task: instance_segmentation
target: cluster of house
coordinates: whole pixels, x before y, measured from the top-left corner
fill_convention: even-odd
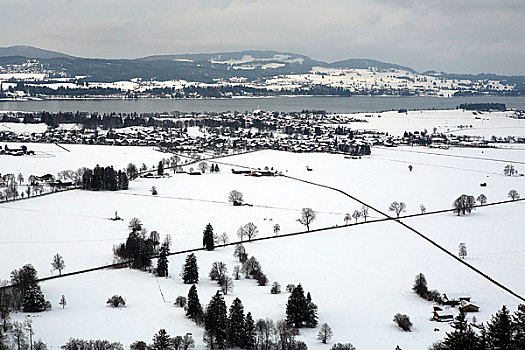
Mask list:
[[[11,142],[28,142],[88,144],[130,146],[156,146],[165,151],[190,153],[194,152],[211,151],[217,154],[231,153],[235,150],[247,151],[252,150],[271,149],[295,152],[334,152],[355,155],[363,155],[370,154],[369,136],[375,132],[358,132],[342,126],[349,123],[362,121],[349,116],[328,114],[321,112],[282,113],[255,111],[251,113],[238,114],[228,113],[217,115],[199,115],[190,123],[181,123],[181,127],[137,126],[109,130],[82,128],[77,129],[67,128],[49,128],[43,132],[31,132],[23,133],[6,130],[0,131],[0,141]],[[203,131],[189,132],[185,125],[193,125]],[[375,133],[376,137],[382,133]]]
[[[448,322],[454,320],[454,315],[450,312],[450,308],[457,308],[461,313],[478,312],[480,307],[471,302],[471,297],[463,294],[448,293],[441,296],[441,306],[433,306],[433,320],[440,322]]]
[[[525,143],[525,137],[513,136],[499,137],[493,136],[489,139],[476,135],[458,135],[438,133],[427,133],[415,131],[413,132],[407,132],[402,136],[393,136],[377,138],[372,143],[389,147],[394,147],[402,145],[417,145],[426,146],[433,148],[449,149],[451,147],[464,147],[487,148],[494,147],[492,143]]]

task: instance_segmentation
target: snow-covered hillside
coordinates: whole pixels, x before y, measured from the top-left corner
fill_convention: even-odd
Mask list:
[[[519,300],[446,254],[394,220],[372,222],[385,217],[371,208],[366,224],[345,226],[344,215],[361,208],[362,204],[335,190],[339,189],[387,214],[391,201],[403,201],[407,206],[406,214],[419,214],[421,203],[430,211],[452,208],[453,200],[463,193],[476,196],[484,192],[489,202],[504,201],[510,188],[525,195],[525,176],[503,176],[503,167],[512,163],[520,174],[525,170],[525,152],[521,150],[458,148],[442,150],[419,147],[373,147],[371,156],[349,159],[337,154],[266,151],[231,156],[210,161],[219,164],[220,172],[200,175],[176,174],[160,179],[140,178],[131,182],[129,191],[95,192],[75,190],[32,199],[0,203],[0,279],[7,280],[11,271],[31,262],[42,277],[58,273],[50,271],[52,256],[59,252],[64,258],[67,272],[113,263],[112,245],[125,241],[129,233],[127,225],[131,218],[138,217],[149,231],[158,230],[162,239],[169,234],[173,240],[172,251],[202,247],[202,233],[206,224],[211,223],[216,234],[226,233],[233,242],[239,226],[252,222],[259,228],[259,237],[274,236],[273,225],[280,224],[280,235],[305,230],[298,220],[302,208],[311,207],[318,213],[311,229],[328,228],[323,231],[244,244],[248,253],[258,259],[270,282],[277,281],[283,286],[283,294],[270,294],[270,286],[259,287],[253,279],[236,280],[233,292],[225,297],[228,307],[237,296],[255,318],[284,319],[288,293],[284,292],[284,285],[301,283],[319,307],[319,321],[332,327],[335,335],[327,346],[315,339],[319,329],[302,329],[299,337],[312,349],[327,350],[335,342],[351,342],[358,350],[393,349],[398,345],[405,350],[425,349],[452,328],[447,324],[430,321],[433,303],[422,299],[410,290],[416,273],[425,273],[430,288],[445,293],[467,293],[481,310],[474,316],[483,323],[504,304],[514,310]],[[42,282],[42,290],[53,305],[53,310],[31,315],[36,338],[41,338],[53,349],[59,349],[70,337],[108,339],[128,345],[137,340],[151,341],[153,334],[163,327],[172,335],[193,334],[198,348],[203,346],[201,329],[186,318],[183,310],[173,305],[175,297],[188,294],[189,285],[183,284],[179,275],[186,254],[170,256],[169,278],[155,278],[152,274],[126,269],[104,270]],[[456,255],[459,243],[466,243],[468,250],[466,261],[519,294],[525,294],[524,265],[523,200],[476,209],[469,215],[459,217],[450,212],[401,219],[407,224]],[[52,144],[27,144],[37,156],[0,157],[0,173],[46,174],[86,166],[113,164],[119,170],[131,162],[151,166],[167,156],[148,147],[127,147],[64,145],[70,152]],[[374,128],[396,134],[400,118],[415,129],[452,126],[469,122],[472,115],[459,111],[430,112],[409,114],[387,113],[365,117]],[[219,287],[207,277],[214,260],[226,262],[230,275],[238,262],[232,257],[234,246],[196,253],[200,269],[199,296],[202,303],[207,303]],[[492,113],[489,120],[476,124],[477,129],[509,127],[514,135],[520,135],[523,125],[503,114]],[[233,174],[230,169],[244,167],[263,168],[267,166],[280,171],[284,176],[256,177]],[[402,332],[391,320],[397,312],[408,314],[414,324],[413,332]],[[234,189],[242,192],[246,202],[254,206],[233,207],[228,201],[228,193]],[[115,309],[106,306],[105,301],[116,293],[126,298],[126,308]],[[62,294],[69,300],[64,310],[58,304]],[[14,320],[24,320],[26,313],[12,314]],[[123,221],[110,221],[116,210]],[[304,180],[333,188],[312,185],[298,180]],[[152,196],[151,186],[157,187],[158,195]]]
[[[175,250],[200,246],[204,224],[211,222],[217,233],[226,232],[233,241],[238,225],[252,221],[259,227],[260,235],[273,235],[272,225],[279,222],[283,233],[303,230],[296,220],[302,207],[310,206],[319,212],[313,228],[343,225],[344,213],[360,208],[359,204],[336,192],[284,178],[256,178],[230,174],[228,165],[221,165],[223,172],[195,177],[182,174],[163,179],[140,179],[133,182],[129,191],[100,193],[76,191],[3,205],[0,209],[2,225],[2,254],[9,263],[2,265],[2,278],[7,278],[11,270],[29,262],[33,263],[42,276],[49,275],[51,256],[58,251],[64,256],[68,271],[112,262],[111,246],[127,237],[127,220],[138,216],[148,229],[173,236]],[[428,321],[432,305],[411,293],[412,278],[419,272],[425,273],[431,287],[442,291],[471,293],[474,301],[482,307],[477,319],[485,320],[503,304],[513,307],[518,301],[395,223],[387,222],[344,228],[296,237],[246,244],[248,252],[259,260],[270,281],[279,281],[282,285],[301,282],[319,305],[321,322],[328,322],[335,331],[333,342],[350,341],[360,349],[390,348],[398,344],[404,349],[418,349],[442,337],[448,328]],[[338,155],[289,153],[269,151],[226,158],[227,163],[257,167],[273,166],[286,174],[337,187],[384,211],[392,200],[406,201],[409,213],[417,212],[422,202],[431,210],[449,208],[452,200],[463,192],[478,195],[480,180],[487,181],[489,185],[483,189],[490,201],[505,199],[508,189],[524,187],[523,178],[501,176],[502,163],[482,159],[496,157],[524,162],[522,152],[494,150],[487,154],[474,150],[449,152],[447,157],[419,153],[408,148],[374,149],[373,156],[359,160],[348,160]],[[192,332],[200,343],[200,333],[171,302],[179,295],[186,295],[188,288],[178,277],[184,256],[170,258],[170,278],[157,281],[152,275],[128,270],[104,271],[42,283],[43,290],[54,306],[54,310],[35,315],[35,333],[57,348],[71,336],[106,338],[130,343],[138,339],[147,339],[161,327],[174,334]],[[515,252],[523,240],[518,233],[522,202],[480,209],[470,216],[458,218],[451,213],[406,220],[410,224],[430,234],[454,252],[458,243],[465,241],[472,256],[469,261],[518,291],[525,291],[525,285],[512,277],[523,271],[518,262],[523,253]],[[239,297],[256,318],[283,318],[287,294],[271,295],[268,287],[257,287],[253,280],[237,281],[233,294],[225,300]],[[220,248],[213,252],[198,253],[201,278],[199,291],[202,302],[207,302],[218,286],[206,278],[212,262],[221,260],[227,263],[231,273],[234,263],[231,248]],[[402,333],[390,320],[395,312],[409,313],[415,326],[412,333]],[[226,202],[230,189],[239,189],[253,207],[235,208]],[[115,310],[105,307],[105,298],[115,294],[125,295],[128,305],[125,309]],[[316,330],[304,330],[301,336],[311,348],[325,348],[315,340]],[[69,306],[63,311],[57,304],[61,294],[68,296]],[[92,319],[113,320],[89,327],[78,327]],[[507,222],[505,231],[492,232],[490,224]],[[133,326],[144,314],[151,319],[147,327]],[[125,220],[121,222],[108,221],[115,209]],[[151,196],[148,190],[153,184],[159,189],[159,196]],[[89,146],[78,146],[92,153],[95,149]],[[412,173],[407,170],[408,163],[415,165]],[[371,213],[369,220],[380,217],[378,213]],[[479,159],[455,158],[476,155]],[[307,173],[306,165],[314,169]]]

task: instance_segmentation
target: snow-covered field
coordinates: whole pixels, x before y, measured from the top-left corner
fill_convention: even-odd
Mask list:
[[[10,148],[17,148],[24,144],[28,149],[35,151],[35,155],[18,157],[8,156],[0,156],[0,173],[3,174],[11,173],[15,174],[22,173],[26,179],[30,175],[43,175],[47,173],[54,175],[63,170],[76,170],[81,167],[88,167],[92,168],[98,164],[101,166],[107,166],[112,165],[116,169],[124,169],[130,162],[134,163],[139,167],[143,162],[149,167],[159,164],[157,163],[168,155],[156,151],[151,147],[126,146],[128,147],[115,146],[66,144],[61,147],[54,144],[14,143],[10,143],[0,142],[2,148],[6,145]]]
[[[509,135],[523,137],[525,136],[525,119],[515,119],[508,117],[515,112],[510,111],[506,112],[485,112],[481,114],[475,114],[471,111],[461,110],[437,110],[433,111],[429,110],[427,111],[409,111],[406,113],[399,113],[396,111],[392,111],[380,113],[365,113],[353,114],[356,118],[365,119],[367,123],[354,123],[351,127],[359,129],[388,131],[392,135],[402,136],[405,131],[422,131],[426,130],[432,134],[434,126],[439,133],[462,135],[472,135],[481,136],[489,140],[491,136],[504,137]]]
[[[112,263],[112,245],[124,241],[128,235],[127,222],[137,216],[149,231],[156,230],[163,237],[169,233],[173,239],[172,251],[201,247],[203,226],[211,222],[216,233],[226,232],[233,242],[239,226],[251,221],[259,227],[259,236],[273,236],[273,224],[280,224],[282,234],[305,229],[297,221],[302,207],[312,207],[318,214],[312,228],[342,226],[344,214],[360,208],[361,204],[331,189],[315,186],[284,177],[255,178],[230,173],[234,166],[273,167],[286,175],[338,188],[383,211],[395,200],[407,203],[407,214],[418,213],[421,203],[430,211],[450,208],[453,200],[463,193],[478,195],[483,192],[490,202],[505,200],[511,188],[525,195],[525,176],[503,176],[503,167],[512,162],[519,172],[525,171],[525,152],[521,150],[482,149],[461,149],[437,150],[419,147],[375,148],[370,156],[355,160],[328,154],[296,154],[274,151],[265,151],[228,157],[220,160],[221,173],[196,176],[177,174],[169,178],[134,180],[128,191],[112,192],[73,191],[0,205],[0,279],[8,279],[12,270],[31,262],[43,277],[50,275],[52,255],[60,253],[66,261],[65,272]],[[433,304],[418,297],[411,291],[414,276],[421,271],[427,277],[429,288],[442,292],[471,294],[473,302],[481,307],[475,318],[484,322],[504,304],[515,310],[518,300],[448,256],[396,222],[388,221],[339,228],[302,235],[245,244],[248,254],[258,259],[270,282],[277,281],[282,285],[302,283],[319,307],[319,321],[328,323],[335,332],[331,342],[350,342],[360,349],[425,349],[451,329],[449,325],[429,321]],[[105,270],[44,282],[41,289],[53,305],[53,310],[33,315],[35,334],[56,350],[71,337],[110,339],[128,345],[137,340],[151,341],[153,334],[163,327],[172,335],[193,334],[198,346],[202,346],[202,330],[185,318],[183,310],[172,305],[176,297],[188,294],[189,286],[182,283],[179,275],[185,254],[170,257],[170,277],[158,279],[149,273],[127,270]],[[467,261],[521,295],[525,294],[525,280],[519,277],[525,273],[523,223],[524,201],[477,209],[468,216],[458,217],[449,212],[402,220],[455,253],[460,242],[465,242],[468,249]],[[113,164],[118,169],[130,163],[153,165],[166,155],[147,148],[65,145],[72,152],[67,152],[54,145],[32,144],[28,147],[50,157],[0,157],[0,173],[49,173],[86,166]],[[242,300],[246,311],[251,311],[255,318],[284,319],[288,293],[270,295],[270,286],[259,288],[254,280],[235,281],[233,293],[226,296],[227,306],[236,296]],[[233,247],[219,247],[214,252],[197,252],[200,276],[198,291],[202,303],[207,303],[218,287],[206,277],[214,261],[225,261],[230,275],[236,263],[232,255]],[[411,333],[402,332],[391,320],[396,312],[408,314],[415,325]],[[311,349],[330,349],[316,340],[318,329],[303,329],[300,336]],[[234,207],[227,202],[228,192],[237,189],[253,207]],[[126,297],[127,307],[118,310],[107,307],[105,301],[115,293]],[[63,293],[69,304],[64,310],[57,304]],[[458,121],[437,114],[436,118],[453,125]],[[109,221],[116,209],[124,221]],[[392,124],[380,127],[395,133],[396,123]],[[369,222],[382,216],[370,210]],[[153,197],[148,190],[155,185],[159,194]],[[371,117],[387,124],[388,117],[383,113],[381,118]],[[27,315],[19,312],[13,319],[22,319]]]

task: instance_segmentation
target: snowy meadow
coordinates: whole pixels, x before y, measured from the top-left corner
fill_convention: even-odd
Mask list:
[[[502,168],[512,163],[519,172],[525,171],[525,151],[513,149],[452,148],[447,150],[403,146],[394,148],[373,147],[372,155],[350,160],[339,154],[263,151],[215,159],[221,171],[197,176],[170,172],[170,177],[137,179],[130,182],[128,190],[115,192],[74,190],[26,200],[0,203],[0,279],[8,280],[12,271],[30,262],[42,277],[59,274],[50,267],[53,255],[60,253],[66,262],[65,273],[114,263],[113,245],[125,242],[129,234],[128,221],[138,217],[148,232],[157,231],[162,239],[171,235],[171,252],[202,247],[203,230],[209,222],[217,235],[225,232],[231,242],[237,241],[238,227],[252,221],[258,228],[258,237],[278,238],[244,243],[247,253],[257,258],[269,281],[268,286],[260,286],[252,279],[234,280],[233,291],[225,296],[227,307],[238,297],[255,319],[284,319],[288,294],[284,286],[301,283],[318,307],[319,324],[328,323],[335,334],[326,345],[315,339],[320,328],[302,328],[298,337],[312,349],[329,349],[335,343],[351,343],[358,349],[425,349],[451,330],[450,324],[431,321],[434,303],[422,299],[412,291],[415,276],[420,272],[426,276],[430,288],[444,293],[470,295],[479,312],[467,314],[483,323],[504,304],[514,311],[520,300],[443,252],[395,220],[383,220],[393,201],[406,203],[406,210],[401,216],[421,213],[421,204],[430,212],[451,209],[453,201],[462,194],[485,195],[489,203],[509,200],[508,191],[514,189],[525,196],[525,176],[504,176]],[[190,285],[182,283],[180,272],[187,254],[169,256],[169,277],[156,277],[151,273],[128,269],[108,269],[41,282],[42,291],[53,306],[52,310],[30,314],[20,312],[12,315],[13,320],[33,319],[34,337],[41,338],[52,349],[59,349],[69,338],[104,339],[122,342],[125,347],[138,340],[149,341],[161,327],[173,335],[192,333],[198,347],[203,347],[203,328],[196,326],[174,302],[178,296],[187,296]],[[519,278],[525,271],[524,201],[513,201],[488,207],[478,207],[470,215],[460,216],[446,212],[399,219],[457,256],[459,243],[465,243],[468,249],[466,261],[520,295],[525,295],[525,279]],[[53,144],[29,144],[36,153],[33,157],[0,156],[1,173],[44,174],[98,164],[122,169],[129,163],[153,165],[166,156],[150,147],[123,147],[76,145],[63,145],[69,152]],[[230,276],[238,262],[233,256],[235,246],[195,252],[199,268],[198,291],[201,303],[206,304],[220,287],[207,276],[214,261],[223,261]],[[412,114],[418,128],[455,125],[462,117],[449,111]],[[399,123],[410,123],[405,115],[386,115],[369,123],[376,128],[399,133]],[[510,120],[502,114],[495,114],[493,118],[478,127],[500,128],[523,133],[522,121]],[[284,176],[257,177],[232,174],[231,168],[275,168]],[[299,220],[302,208],[311,208],[317,213],[310,229],[327,229],[293,236],[285,235],[306,230]],[[412,332],[404,332],[391,320],[397,312],[409,315],[413,325]],[[106,299],[116,294],[126,298],[126,307],[116,309],[106,306]],[[231,190],[241,191],[247,206],[233,206],[227,198]],[[345,220],[345,215],[361,209],[364,203],[370,207],[367,219],[360,217]],[[282,285],[283,293],[271,295],[270,286],[275,281]],[[62,294],[69,300],[65,309],[58,304]],[[116,213],[124,220],[110,220]],[[158,191],[157,196],[150,193],[153,185]],[[447,312],[458,314],[457,309],[451,308]],[[405,118],[396,124],[395,118]]]

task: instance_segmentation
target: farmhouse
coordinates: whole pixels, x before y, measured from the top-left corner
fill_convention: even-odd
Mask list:
[[[469,302],[471,301],[471,297],[465,294],[453,293],[443,293],[442,296],[442,303],[445,305],[451,306],[456,307],[454,306],[459,306],[462,301]]]
[[[459,310],[464,313],[471,312],[478,312],[479,310],[479,306],[478,306],[466,301],[461,301],[460,305]]]
[[[454,320],[454,316],[451,314],[444,312],[440,307],[436,306],[434,306],[433,316],[432,319],[438,322],[449,322]]]

